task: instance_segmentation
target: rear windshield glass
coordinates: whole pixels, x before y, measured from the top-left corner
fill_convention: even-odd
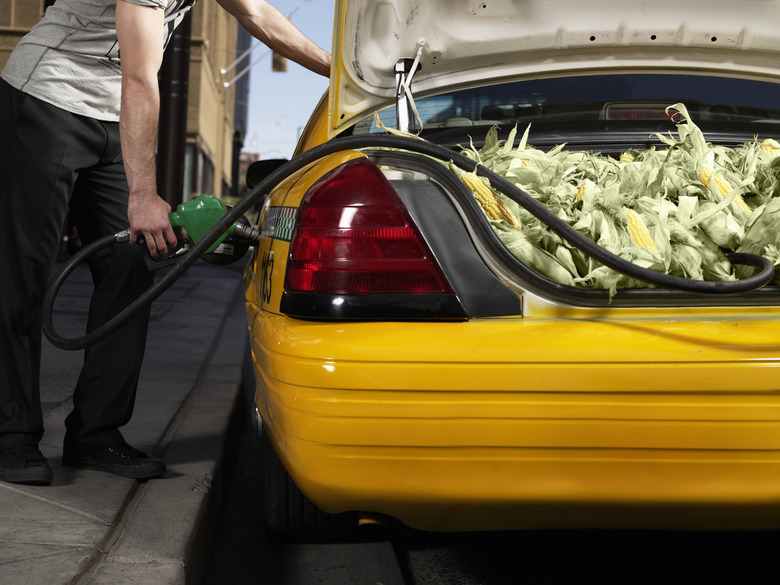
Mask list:
[[[479,87],[415,100],[424,131],[443,128],[525,122],[658,120],[667,118],[666,107],[682,101],[696,121],[752,123],[766,131],[766,124],[780,124],[780,85],[748,80],[690,75],[640,75],[633,74],[543,79]],[[354,135],[382,132],[371,117],[358,123],[353,130]],[[379,112],[381,123],[388,128],[397,128],[395,107]]]

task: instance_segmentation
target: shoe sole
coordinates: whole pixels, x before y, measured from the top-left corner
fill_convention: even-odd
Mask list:
[[[46,486],[51,484],[53,480],[53,472],[50,468],[44,467],[35,467],[16,470],[14,469],[0,469],[0,481],[11,483],[31,485],[42,486]]]
[[[165,474],[167,470],[166,466],[162,462],[153,469],[144,470],[138,467],[114,465],[102,464],[95,462],[69,458],[63,455],[62,462],[63,466],[81,469],[100,471],[112,474],[120,477],[132,479],[152,479]]]

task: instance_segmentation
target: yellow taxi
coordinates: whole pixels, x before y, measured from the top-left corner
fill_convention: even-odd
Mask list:
[[[335,143],[268,192],[257,220],[262,237],[245,274],[251,354],[256,382],[255,404],[265,452],[265,521],[273,533],[290,538],[319,539],[349,535],[363,518],[392,517],[415,529],[443,531],[573,528],[696,529],[778,529],[780,525],[780,290],[771,272],[780,243],[775,153],[759,154],[759,146],[780,136],[780,0],[660,0],[632,3],[615,0],[338,0],[336,4],[331,84],[300,139],[298,156]],[[588,255],[584,272],[563,280],[510,248],[505,237],[542,237],[545,257],[561,258],[549,245],[575,231],[609,250],[603,221],[596,237],[583,228],[583,207],[603,208],[613,192],[605,185],[576,202],[591,163],[630,172],[620,157],[627,152],[643,160],[663,154],[637,201],[660,251],[646,253],[618,238],[609,253],[640,265],[639,274],[594,281],[605,269]],[[565,151],[580,161],[546,179],[570,194],[578,220],[563,228],[526,223],[544,213],[522,209],[530,188],[518,178],[526,197],[500,191],[494,174],[489,187],[518,219],[517,226],[489,215],[462,178],[495,153],[506,154],[520,145],[538,165]],[[747,218],[713,256],[725,271],[719,281],[706,251],[703,219],[688,218],[688,235],[679,235],[669,224],[686,204]],[[667,166],[698,135],[735,191],[706,207],[703,169]],[[769,277],[754,283],[755,272],[739,267],[743,252],[756,253]],[[700,268],[684,268],[682,243],[692,233]],[[667,280],[642,280],[664,253]],[[762,167],[733,160],[749,143]],[[526,163],[495,164],[488,170],[508,176]],[[685,135],[674,116],[683,111],[696,126]],[[733,208],[738,196],[748,205],[744,213]],[[651,198],[666,212],[649,212]],[[768,237],[756,236],[760,217]],[[444,149],[465,168],[454,169]]]

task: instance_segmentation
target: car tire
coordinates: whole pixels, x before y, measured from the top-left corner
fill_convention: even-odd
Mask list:
[[[289,542],[329,542],[349,540],[355,537],[358,527],[358,512],[349,512],[332,514],[322,511],[303,494],[294,482],[279,458],[267,434],[263,428],[261,436],[263,463],[263,513],[266,529],[273,538]]]

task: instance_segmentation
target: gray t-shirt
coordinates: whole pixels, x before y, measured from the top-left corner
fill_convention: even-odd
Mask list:
[[[197,0],[57,0],[55,4],[48,8],[44,16],[16,46],[0,76],[12,86],[46,102],[73,113],[107,121],[119,121],[121,86],[121,69],[115,18],[116,2],[121,1],[165,10],[165,27],[160,32],[160,43],[166,45],[176,27]]]

